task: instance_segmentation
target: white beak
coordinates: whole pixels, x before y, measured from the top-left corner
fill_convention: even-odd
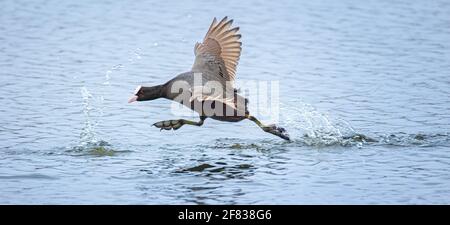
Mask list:
[[[137,95],[137,94],[142,87],[143,86],[138,86],[135,90],[134,92],[134,96],[129,99],[128,102],[129,103],[133,103],[131,102],[137,101],[138,96]]]
[[[128,101],[128,103],[133,103],[131,102],[137,101],[138,96],[135,95],[131,97]]]

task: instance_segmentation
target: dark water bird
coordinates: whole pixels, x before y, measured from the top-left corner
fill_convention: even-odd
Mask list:
[[[206,118],[211,118],[216,120],[232,122],[237,122],[248,119],[254,122],[264,131],[275,135],[289,141],[289,136],[284,128],[274,125],[265,125],[249,113],[247,105],[248,100],[239,94],[233,85],[235,80],[236,70],[241,53],[242,45],[240,41],[239,27],[231,27],[234,20],[228,20],[226,17],[218,22],[215,17],[203,40],[203,43],[196,43],[194,50],[195,54],[195,61],[191,71],[179,74],[175,77],[164,84],[150,87],[139,86],[136,90],[133,97],[129,99],[129,103],[136,101],[145,101],[163,98],[176,101],[188,107],[198,113],[200,117],[199,122],[182,119],[170,120],[162,121],[152,124],[158,128],[166,130],[176,130],[185,124],[197,126],[201,126]]]

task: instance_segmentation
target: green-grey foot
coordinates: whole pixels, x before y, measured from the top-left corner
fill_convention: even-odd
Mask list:
[[[267,132],[273,134],[279,137],[289,141],[290,139],[289,135],[288,135],[286,130],[284,128],[276,126],[277,125],[269,125],[262,128],[265,132]]]
[[[162,130],[171,130],[171,129],[175,130],[179,129],[183,124],[184,126],[183,120],[166,120],[164,121],[160,121],[153,124],[153,126],[154,126],[161,129]]]

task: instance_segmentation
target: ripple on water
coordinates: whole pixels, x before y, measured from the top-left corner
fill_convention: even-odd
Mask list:
[[[3,179],[18,179],[16,180],[29,179],[46,180],[50,180],[59,179],[56,177],[50,176],[42,174],[34,173],[32,174],[15,175],[5,176],[0,176],[0,180]]]
[[[174,172],[177,173],[189,173],[194,175],[198,175],[202,176],[209,177],[216,179],[222,179],[226,180],[231,179],[243,179],[251,176],[254,172],[255,167],[250,164],[245,164],[227,165],[223,163],[204,163],[190,167],[180,169]]]

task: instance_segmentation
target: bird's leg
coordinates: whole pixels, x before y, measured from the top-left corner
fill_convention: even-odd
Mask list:
[[[250,120],[254,122],[264,131],[275,135],[286,140],[290,140],[290,138],[285,129],[274,124],[270,125],[265,125],[261,123],[258,119],[253,116],[249,115],[245,116]]]
[[[200,121],[197,122],[183,119],[174,120],[170,120],[160,121],[153,124],[153,126],[154,126],[161,129],[162,130],[172,130],[170,129],[176,130],[180,128],[182,126],[186,124],[190,125],[199,126],[203,125],[203,123],[205,119],[204,117],[200,117]]]

